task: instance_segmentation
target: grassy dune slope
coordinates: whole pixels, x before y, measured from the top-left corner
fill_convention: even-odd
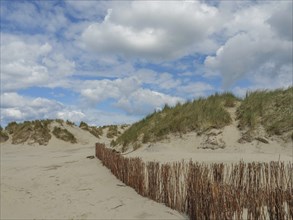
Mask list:
[[[237,115],[239,120],[239,125],[240,129],[249,129],[247,130],[252,131],[260,125],[264,127],[267,133],[271,135],[280,135],[286,132],[293,130],[293,87],[286,89],[280,89],[272,91],[262,90],[264,91],[256,91],[248,93],[243,101],[237,111]]]
[[[197,100],[183,104],[178,104],[174,107],[170,107],[166,105],[162,111],[153,113],[142,120],[134,124],[120,136],[111,144],[114,146],[119,144],[123,145],[125,151],[127,149],[127,145],[132,144],[151,142],[157,141],[165,138],[168,134],[173,133],[182,134],[191,131],[203,132],[213,128],[221,128],[231,123],[231,119],[230,114],[226,111],[225,107],[233,107],[237,100],[233,94],[229,93],[222,94],[216,94],[206,98],[201,98]]]
[[[76,143],[77,141],[73,134],[71,133],[65,128],[63,126],[65,123],[69,126],[74,126],[74,123],[67,121],[65,121],[58,119],[54,120],[44,120],[26,121],[22,123],[11,122],[6,126],[5,130],[1,131],[1,133],[6,133],[10,136],[12,144],[21,144],[25,143],[32,144],[47,145],[51,139],[52,135],[53,135],[57,138],[67,142]],[[52,130],[51,126],[53,122],[57,125]],[[5,141],[9,140],[7,138]],[[3,139],[5,138],[0,138]]]
[[[243,131],[243,135],[250,135],[250,141],[255,139],[252,132],[262,126],[268,135],[282,135],[286,134],[286,139],[288,135],[293,139],[293,87],[271,91],[266,90],[262,91],[248,92],[246,96],[243,100],[239,100],[232,93],[217,94],[182,104],[178,104],[174,107],[170,107],[166,105],[162,111],[153,113],[142,120],[134,124],[120,136],[118,137],[116,141],[112,141],[112,146],[122,145],[125,152],[131,144],[135,148],[139,148],[141,143],[153,142],[161,140],[165,138],[170,134],[183,134],[191,131],[195,131],[199,134],[204,133],[213,128],[220,129],[230,124],[232,120],[227,108],[231,107],[235,107],[236,101],[241,103],[237,110],[238,128]]]

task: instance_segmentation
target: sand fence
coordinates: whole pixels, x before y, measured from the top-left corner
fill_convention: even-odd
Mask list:
[[[187,214],[190,219],[270,219],[275,219],[286,220],[293,219],[293,164],[280,162],[260,163],[261,162],[247,163],[241,162],[234,164],[229,164],[217,163],[209,164],[183,161],[164,164],[157,162],[145,162],[140,158],[131,158],[125,157],[108,148],[107,149],[104,144],[96,143],[96,156],[116,177],[127,185],[135,189],[135,191],[141,195],[163,204],[182,213]]]

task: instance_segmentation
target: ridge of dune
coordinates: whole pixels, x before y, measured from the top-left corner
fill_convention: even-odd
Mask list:
[[[293,158],[293,145],[291,141],[287,142],[284,141],[280,138],[274,136],[272,137],[267,137],[268,144],[258,140],[254,140],[250,142],[241,143],[239,140],[242,136],[241,132],[238,128],[238,121],[236,118],[236,112],[237,106],[227,109],[231,116],[232,123],[220,129],[213,129],[200,135],[196,132],[189,132],[182,135],[170,134],[167,139],[151,143],[142,144],[141,148],[134,150],[129,150],[124,154],[130,157],[140,157],[146,161],[151,161],[168,162],[184,160],[191,160],[200,162],[213,163],[217,162],[232,163],[241,161],[248,162],[264,162],[277,161],[292,162]],[[264,131],[259,131],[264,138],[265,134]]]

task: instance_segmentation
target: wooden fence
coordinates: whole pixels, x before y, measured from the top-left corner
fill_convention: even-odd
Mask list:
[[[155,201],[162,203],[171,208],[188,215],[190,219],[270,219],[288,220],[293,218],[293,164],[280,162],[260,163],[261,162],[247,163],[241,162],[229,165],[221,163],[208,164],[193,162],[176,162],[164,164],[157,162],[143,162],[141,158],[128,158],[123,156],[108,148],[107,149],[104,144],[96,143],[96,157],[101,160],[102,164],[111,170],[114,175],[128,186],[134,188],[136,192]]]

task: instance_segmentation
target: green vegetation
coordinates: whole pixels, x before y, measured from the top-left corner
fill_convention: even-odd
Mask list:
[[[22,143],[29,142],[30,144],[37,143],[40,145],[47,145],[49,141],[51,138],[50,129],[49,131],[48,125],[53,121],[51,120],[37,120],[33,121],[26,121],[22,123],[18,123],[14,122],[9,123],[5,129],[11,136],[12,134],[12,144],[18,144]]]
[[[53,133],[55,137],[64,141],[72,143],[77,143],[77,141],[74,135],[66,129],[61,129],[63,128],[57,127],[55,126],[52,133]]]
[[[240,106],[237,111],[237,115],[239,120],[239,125],[240,129],[244,129],[253,130],[261,124],[265,129],[268,134],[272,135],[274,134],[279,135],[292,130],[293,128],[293,87],[286,89],[280,89],[272,91],[262,90],[264,91],[256,91],[247,93],[245,98],[242,102]]]
[[[75,126],[75,123],[68,120],[66,120],[66,124],[70,126]]]
[[[124,129],[128,127],[130,125],[126,124],[122,124],[121,127],[121,129]]]
[[[116,125],[112,125],[108,126],[108,131],[106,136],[108,137],[106,138],[113,138],[119,135],[120,133],[118,130],[118,126]]]
[[[142,120],[134,124],[121,135],[116,139],[118,140],[112,142],[112,146],[119,144],[123,145],[123,150],[126,150],[129,144],[133,144],[137,146],[136,142],[140,142],[144,143],[157,141],[166,138],[168,134],[173,133],[182,134],[191,131],[197,131],[199,134],[212,128],[221,128],[231,123],[232,120],[229,114],[225,108],[225,106],[234,106],[237,99],[232,93],[225,93],[223,94],[216,94],[206,98],[201,98],[197,100],[183,104],[178,103],[175,107],[170,107],[166,104],[161,112],[155,112]]]
[[[0,143],[5,142],[9,139],[9,136],[5,130],[4,131],[1,125],[0,127]]]
[[[11,122],[6,126],[5,130],[10,134],[14,134],[13,133],[16,129],[18,125],[16,122]]]
[[[103,135],[103,129],[100,127],[90,126],[86,123],[82,121],[81,120],[79,127],[84,130],[88,131],[93,135],[98,138]]]
[[[64,121],[65,120],[59,119],[55,119],[55,121],[61,125],[63,125]]]
[[[82,121],[81,120],[79,127],[85,130],[88,130],[89,127],[88,124]]]

